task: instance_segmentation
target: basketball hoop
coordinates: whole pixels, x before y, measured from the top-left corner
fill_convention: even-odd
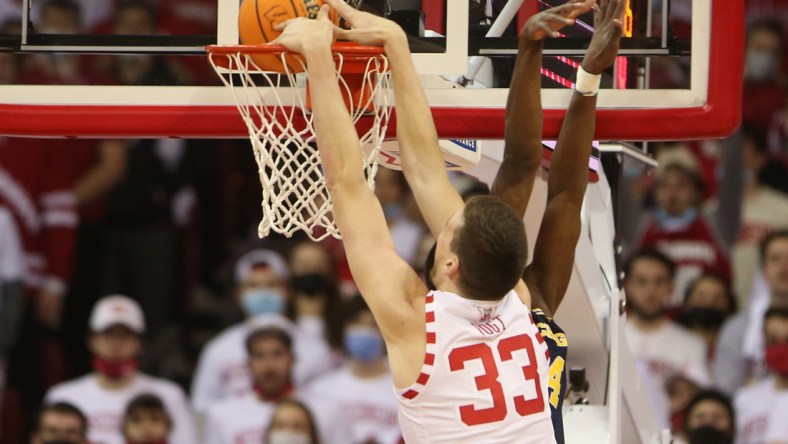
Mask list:
[[[207,46],[209,61],[224,84],[231,90],[237,107],[248,129],[262,186],[262,219],[257,231],[260,237],[267,236],[271,230],[289,237],[296,231],[303,230],[314,240],[321,240],[330,235],[339,238],[340,234],[333,220],[331,199],[326,188],[315,139],[308,85],[298,73],[306,71],[305,61],[299,54],[291,52],[281,45],[253,45]],[[370,188],[374,188],[374,178],[378,165],[377,160],[386,131],[391,111],[389,100],[389,66],[382,48],[361,46],[348,43],[338,43],[332,46],[340,88],[354,124],[358,123],[363,115],[372,122],[369,129],[358,137],[361,143],[359,154],[364,159],[364,171]],[[263,71],[259,65],[271,66],[271,57],[282,64],[283,72]]]

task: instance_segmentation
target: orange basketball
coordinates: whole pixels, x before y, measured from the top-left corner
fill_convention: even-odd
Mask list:
[[[239,35],[241,43],[247,45],[256,45],[270,42],[279,36],[280,32],[275,29],[275,25],[292,18],[302,17],[315,18],[324,2],[320,0],[244,0],[240,6],[239,19]],[[262,70],[278,72],[286,72],[279,55],[255,55],[251,57]],[[303,72],[302,64],[292,56],[287,56],[286,61],[290,72]],[[329,18],[336,24],[340,23],[336,13],[332,11]]]

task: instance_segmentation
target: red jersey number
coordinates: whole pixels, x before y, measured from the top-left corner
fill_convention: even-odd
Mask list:
[[[450,371],[462,371],[465,367],[465,362],[477,359],[481,361],[485,372],[475,378],[476,387],[478,391],[489,390],[493,401],[493,407],[478,409],[472,404],[464,405],[460,407],[461,420],[467,425],[471,426],[501,421],[507,416],[507,410],[503,387],[498,380],[499,374],[493,349],[488,344],[476,344],[454,349],[449,354]],[[529,364],[522,367],[523,375],[526,381],[533,381],[537,396],[533,399],[526,400],[524,395],[514,396],[514,402],[517,413],[521,416],[525,416],[544,411],[544,403],[533,344],[530,336],[524,334],[503,339],[498,343],[497,350],[501,362],[511,360],[513,353],[518,350],[525,350],[528,356]]]

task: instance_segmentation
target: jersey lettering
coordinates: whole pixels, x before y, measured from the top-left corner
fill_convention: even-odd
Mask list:
[[[541,322],[537,324],[543,337],[553,339],[556,344],[560,347],[568,347],[568,342],[565,334],[560,332],[556,333],[552,331],[551,327],[547,323]]]
[[[478,391],[489,390],[493,403],[492,407],[480,409],[471,404],[460,406],[460,415],[462,422],[469,426],[484,424],[501,421],[508,415],[503,387],[498,380],[499,374],[493,350],[488,344],[476,344],[453,349],[449,355],[450,371],[462,371],[465,367],[465,362],[479,359],[483,365],[484,373],[474,378]],[[524,395],[518,395],[514,397],[515,408],[520,417],[541,412],[544,405],[533,343],[530,336],[524,334],[503,339],[498,344],[497,349],[501,362],[513,359],[513,352],[520,350],[526,351],[529,363],[522,367],[523,375],[526,381],[533,381],[537,397],[526,400]]]
[[[565,365],[565,361],[563,357],[559,356],[554,359],[554,360],[549,369],[549,375],[548,388],[550,397],[549,398],[549,402],[554,408],[558,408],[559,402],[559,397],[561,392],[562,378]]]

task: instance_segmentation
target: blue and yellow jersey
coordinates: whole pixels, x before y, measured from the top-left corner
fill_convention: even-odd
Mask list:
[[[568,346],[566,335],[553,319],[545,314],[541,309],[533,309],[532,313],[534,322],[539,329],[548,347],[550,354],[550,361],[548,391],[552,420],[557,444],[564,444],[564,435],[562,415],[562,408],[567,389],[568,377],[568,370],[566,366],[566,361]]]

